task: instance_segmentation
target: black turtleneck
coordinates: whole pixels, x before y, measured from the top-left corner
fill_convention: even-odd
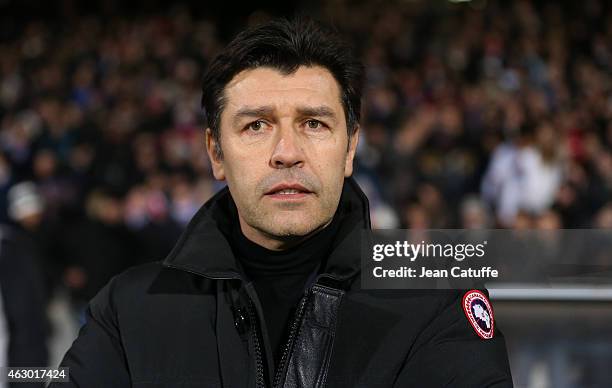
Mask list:
[[[329,255],[339,222],[337,213],[329,225],[306,240],[289,249],[281,251],[275,251],[269,250],[251,241],[243,235],[238,221],[234,223],[232,234],[233,250],[246,275],[254,284],[255,289],[262,305],[276,367],[280,359],[292,317],[296,306],[303,295],[306,281],[317,270],[319,263],[324,264],[325,258]]]

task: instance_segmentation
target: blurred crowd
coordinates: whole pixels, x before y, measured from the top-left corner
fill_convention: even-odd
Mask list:
[[[469,2],[417,1],[326,2],[307,10],[319,19],[333,23],[353,44],[368,69],[356,176],[370,199],[374,228],[612,228],[612,8],[602,0],[576,2],[482,1]],[[129,266],[165,257],[190,217],[223,184],[213,181],[204,147],[200,81],[205,67],[226,42],[219,32],[219,22],[193,16],[187,7],[177,6],[170,11],[129,17],[88,14],[63,20],[26,22],[14,38],[0,41],[0,221],[26,241],[32,257],[41,264],[46,296],[59,285],[69,289],[76,304],[89,300],[112,275]],[[270,16],[256,11],[247,21],[254,24]]]
[[[333,2],[323,11],[358,45],[368,73],[363,141],[359,156],[361,170],[378,190],[381,200],[380,223],[392,226],[435,228],[478,227],[527,228],[611,228],[612,221],[612,11],[606,2],[589,0],[581,2],[482,1],[460,2],[365,2],[361,5],[345,2]]]

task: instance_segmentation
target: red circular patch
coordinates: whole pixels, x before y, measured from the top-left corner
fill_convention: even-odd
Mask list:
[[[470,290],[464,295],[462,303],[463,309],[471,325],[479,336],[484,339],[492,339],[494,332],[494,318],[493,311],[488,299],[485,294],[478,290]]]

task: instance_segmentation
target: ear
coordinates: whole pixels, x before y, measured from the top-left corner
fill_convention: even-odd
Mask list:
[[[210,160],[213,172],[214,177],[218,180],[225,180],[225,176],[222,156],[218,154],[218,150],[221,150],[220,145],[215,141],[210,128],[207,128],[206,131],[205,140],[208,156]]]
[[[360,126],[358,124],[353,134],[349,137],[349,141],[347,154],[345,164],[345,170],[344,177],[350,177],[353,172],[353,162],[357,147],[359,139]]]

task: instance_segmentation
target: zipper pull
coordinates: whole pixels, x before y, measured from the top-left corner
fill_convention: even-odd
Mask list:
[[[249,331],[250,327],[250,322],[245,308],[241,307],[236,307],[233,309],[234,321],[234,325],[238,332],[241,336],[245,334]]]
[[[230,296],[232,300],[231,306],[234,319],[234,325],[240,336],[245,335],[249,330],[251,325],[249,317],[249,312],[246,307],[243,306],[240,300],[240,291],[230,286]]]

